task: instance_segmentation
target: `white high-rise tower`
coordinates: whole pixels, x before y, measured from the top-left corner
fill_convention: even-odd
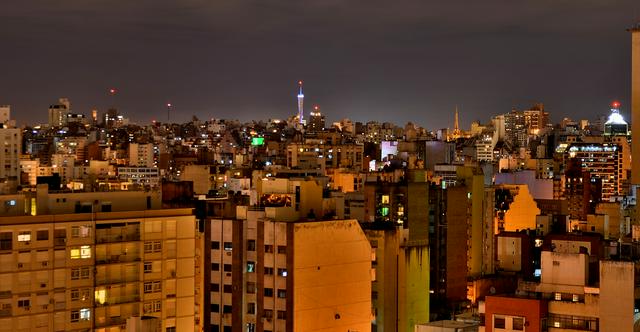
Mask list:
[[[300,124],[304,124],[303,118],[304,116],[303,104],[304,102],[303,85],[303,81],[298,81],[298,86],[299,88],[297,97],[298,103],[298,120]]]

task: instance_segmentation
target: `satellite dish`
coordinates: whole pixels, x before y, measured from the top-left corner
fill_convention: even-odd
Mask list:
[[[496,291],[495,287],[491,286],[489,290],[490,294],[492,294],[492,295],[496,293]]]

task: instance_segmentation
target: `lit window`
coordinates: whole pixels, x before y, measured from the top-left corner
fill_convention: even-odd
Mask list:
[[[106,290],[104,289],[99,289],[101,290],[97,290],[94,292],[95,302],[99,304],[104,304],[106,301]]]
[[[88,308],[81,308],[79,312],[80,320],[82,321],[86,321],[90,320],[91,316],[91,310]]]
[[[91,258],[91,247],[87,245],[88,246],[84,246],[73,248],[70,251],[70,258],[73,259],[82,259]]]
[[[381,203],[384,204],[389,204],[389,195],[382,195]]]
[[[22,231],[24,232],[19,232],[18,237],[18,241],[21,242],[27,242],[31,240],[31,232],[29,231]]]
[[[144,273],[152,273],[153,271],[152,262],[145,262],[143,268]]]
[[[572,297],[573,302],[578,302],[579,300],[579,295],[575,294],[573,294],[573,299]]]
[[[560,293],[555,293],[554,295],[554,299],[557,301],[561,301],[562,299],[562,294]]]
[[[278,268],[278,272],[277,270],[279,276],[283,277],[287,277],[287,270],[282,268]]]
[[[224,250],[229,251],[231,251],[233,247],[231,242],[224,242],[223,244]]]
[[[248,261],[247,264],[247,271],[248,273],[252,273],[255,272],[255,262]]]

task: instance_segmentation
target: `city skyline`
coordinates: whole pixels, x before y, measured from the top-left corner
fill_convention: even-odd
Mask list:
[[[637,21],[640,6],[630,1],[607,3],[587,2],[579,6],[538,3],[520,5],[491,2],[480,5],[440,4],[408,1],[401,4],[327,3],[320,4],[275,2],[257,5],[247,1],[230,4],[139,2],[135,4],[89,3],[60,5],[35,2],[14,4],[0,15],[0,33],[7,49],[3,56],[9,70],[0,87],[0,102],[11,105],[18,123],[46,121],[46,108],[60,97],[70,98],[73,112],[88,115],[94,106],[102,112],[114,104],[140,125],[165,118],[167,101],[175,105],[171,119],[180,123],[195,115],[203,119],[216,118],[260,119],[283,118],[297,114],[296,85],[299,79],[305,82],[307,105],[319,104],[330,122],[347,116],[355,121],[378,120],[401,124],[411,121],[429,129],[452,127],[454,107],[459,107],[461,127],[467,127],[472,120],[487,121],[490,115],[528,108],[535,102],[543,102],[555,122],[564,117],[591,119],[608,113],[608,105],[615,99],[622,103],[621,113],[629,120],[629,34],[623,30]],[[107,91],[114,86],[120,91],[114,99]]]

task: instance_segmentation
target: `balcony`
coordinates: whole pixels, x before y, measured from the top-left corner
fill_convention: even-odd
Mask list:
[[[139,224],[116,226],[109,224],[101,224],[96,227],[96,241],[98,244],[107,243],[128,242],[131,241],[140,241],[140,229]]]
[[[110,317],[108,318],[96,319],[95,325],[97,328],[104,327],[120,325],[122,325],[126,324],[126,318],[120,317]]]
[[[111,297],[107,297],[105,302],[101,303],[96,301],[95,305],[99,307],[101,306],[105,306],[114,305],[133,302],[139,302],[140,300],[140,295],[138,294],[130,294],[132,295],[115,296]]]
[[[102,231],[101,234],[97,232],[96,237],[97,244],[108,243],[125,242],[136,241],[140,241],[140,233],[126,234],[104,234]]]
[[[140,268],[137,266],[133,266],[104,265],[96,267],[95,282],[97,286],[109,284],[118,284],[125,283],[138,282],[140,278],[139,274]]]
[[[141,261],[140,253],[136,252],[129,252],[125,253],[112,255],[107,255],[105,254],[96,256],[96,264],[111,264],[124,263],[137,262]]]

